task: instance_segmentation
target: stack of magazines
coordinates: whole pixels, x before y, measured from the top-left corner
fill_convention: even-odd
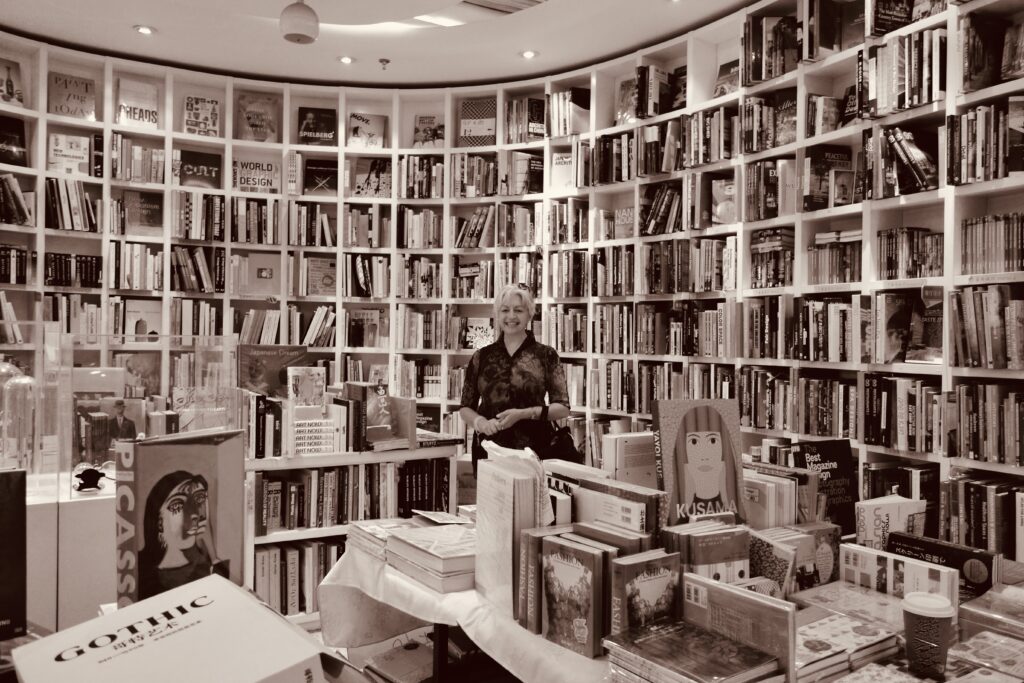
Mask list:
[[[440,593],[446,593],[472,589],[474,585],[476,549],[476,529],[462,524],[447,524],[436,526],[401,529],[390,535],[387,540],[386,562],[407,576]]]
[[[750,647],[683,621],[660,620],[650,624],[607,637],[602,642],[607,649],[613,673],[612,681],[657,681],[661,683],[692,682],[705,683],[743,683],[762,679],[776,672],[779,666],[777,658]]]

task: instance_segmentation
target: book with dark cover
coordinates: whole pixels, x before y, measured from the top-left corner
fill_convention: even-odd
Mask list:
[[[1007,124],[1007,171],[1012,174],[1019,174],[1024,172],[1024,96],[1009,96],[1008,101]]]
[[[647,552],[614,559],[611,568],[611,633],[617,633],[652,623],[662,618],[681,617],[681,573],[679,553],[666,553],[660,549]]]
[[[298,107],[298,114],[297,143],[302,144],[328,146],[337,145],[337,113],[335,109],[305,107]]]
[[[739,446],[740,441],[739,410],[735,400],[659,400],[654,402],[655,449],[656,465],[659,487],[668,494],[668,524],[686,522],[691,515],[727,511],[735,513],[738,520],[744,519],[742,496],[742,475]]]
[[[943,288],[939,286],[927,286],[922,288],[919,306],[915,306],[911,321],[909,346],[906,355],[906,362],[940,364],[943,358]]]
[[[2,76],[0,91],[0,102],[14,106],[24,106],[24,91],[22,82],[21,67],[18,61],[0,58],[0,76]]]
[[[549,640],[586,657],[596,657],[602,655],[601,636],[603,620],[604,553],[599,549],[570,541],[557,536],[546,536],[542,542],[543,587],[545,604],[544,615],[544,633]]]
[[[180,152],[180,159],[181,163],[178,172],[181,186],[204,187],[218,189],[222,189],[222,155],[217,153],[200,152],[183,148]]]
[[[977,12],[966,13],[961,20],[961,27],[963,63],[963,92],[968,93],[999,83],[1002,56],[1007,25],[1006,19],[1001,16],[981,14]]]
[[[163,233],[163,194],[159,192],[146,192],[131,190],[125,190],[122,196],[123,208],[125,220],[125,231],[127,235],[138,235],[157,236]]]
[[[372,449],[374,442],[390,439],[396,436],[393,411],[389,398],[387,384],[382,382],[361,382],[349,381],[344,384],[344,398],[359,401],[362,410],[361,421],[361,442],[368,448]]]
[[[941,540],[912,534],[896,530],[889,533],[885,546],[888,552],[959,570],[959,595],[961,604],[984,594],[995,585],[1000,583],[1001,554]]]
[[[23,119],[7,116],[0,116],[0,163],[22,166],[28,166],[28,159],[26,146],[25,125]]]
[[[27,575],[27,554],[26,472],[22,470],[0,470],[0,537],[3,543],[3,551],[0,555],[0,642],[24,635],[26,631]]]
[[[830,171],[834,169],[845,170],[852,170],[852,153],[849,147],[834,145],[817,145],[808,149],[804,158],[803,181],[803,211],[812,211],[829,207]]]
[[[215,573],[241,586],[243,579],[245,492],[243,440],[241,431],[200,430],[152,438],[138,442],[118,441],[114,444],[119,485],[126,487],[126,495],[117,496],[117,568],[118,604],[120,608]]]
[[[913,0],[874,0],[874,12],[872,26],[872,35],[881,36],[910,23],[912,14]]]
[[[734,60],[720,65],[714,88],[712,97],[720,97],[734,92],[738,89],[739,85],[740,65],[739,60]]]
[[[651,671],[655,680],[690,680],[702,683],[724,683],[754,680],[777,670],[779,664],[776,658],[763,652],[685,621],[666,620],[605,638],[604,642],[613,663],[620,663],[632,671]]]
[[[850,448],[849,439],[802,442],[793,445],[792,454],[796,466],[821,473],[820,491],[828,501],[825,516],[828,520],[840,526],[843,535],[851,534],[856,531],[855,504],[859,499],[858,490],[857,461]]]
[[[303,193],[310,195],[336,195],[338,188],[338,169],[337,160],[333,158],[323,158],[307,157],[305,161],[303,176]]]
[[[670,76],[670,93],[671,99],[670,106],[671,110],[681,109],[686,107],[687,90],[687,69],[686,65],[682,65],[673,70]]]
[[[796,138],[797,118],[797,88],[786,88],[773,93],[773,105],[775,113],[775,146],[781,146],[794,142]]]

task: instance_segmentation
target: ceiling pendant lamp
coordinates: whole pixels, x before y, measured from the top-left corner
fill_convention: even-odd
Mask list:
[[[280,16],[280,29],[283,37],[290,42],[298,44],[311,44],[317,39],[319,31],[319,21],[316,12],[301,0],[297,0],[284,8]]]

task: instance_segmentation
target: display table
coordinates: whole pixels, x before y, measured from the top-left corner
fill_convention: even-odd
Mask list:
[[[441,594],[426,587],[363,551],[350,547],[320,585],[318,593],[322,632],[325,643],[335,647],[355,647],[381,641],[426,625],[460,626],[479,647],[512,674],[529,683],[559,683],[570,678],[577,681],[603,681],[610,672],[607,662],[583,657],[526,630],[510,618],[499,614],[496,608],[475,590]]]

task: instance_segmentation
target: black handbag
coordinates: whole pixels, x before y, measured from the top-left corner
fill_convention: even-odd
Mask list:
[[[558,426],[555,422],[547,420],[548,405],[542,407],[540,419],[536,422],[531,447],[541,460],[554,459],[560,459],[583,464],[584,458],[577,447],[574,441],[568,426]]]

